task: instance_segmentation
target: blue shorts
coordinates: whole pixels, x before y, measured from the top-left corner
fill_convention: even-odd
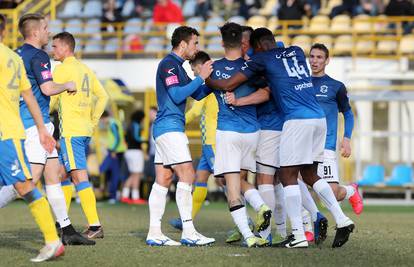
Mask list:
[[[60,144],[61,148],[59,154],[60,160],[64,165],[67,172],[74,170],[87,170],[87,154],[89,147],[90,137],[85,137],[81,136],[79,137],[65,137],[60,139]]]
[[[31,179],[30,165],[24,151],[24,140],[14,139],[8,139],[0,141],[0,185],[12,185],[18,182],[24,182],[28,179]]]
[[[199,163],[197,167],[197,170],[205,170],[211,172],[209,173],[214,173],[213,169],[215,157],[215,154],[212,145],[203,145],[202,148],[202,154]]]

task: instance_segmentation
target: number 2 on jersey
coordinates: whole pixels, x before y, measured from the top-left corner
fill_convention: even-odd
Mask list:
[[[297,59],[295,55],[294,57],[291,57],[291,58],[293,62],[293,67],[290,67],[287,58],[282,58],[283,63],[286,70],[290,78],[291,77],[295,77],[298,79],[302,79],[302,75],[309,77],[304,66],[299,64]]]
[[[11,79],[7,86],[9,89],[14,90],[18,89],[19,88],[19,84],[18,83],[21,78],[21,68],[20,63],[17,68],[15,62],[11,59],[10,59],[7,64],[8,69],[9,68],[12,68],[13,72],[12,78]]]
[[[81,89],[83,93],[84,91],[87,95],[88,98],[89,96],[90,88],[89,81],[89,77],[86,73],[83,78]]]

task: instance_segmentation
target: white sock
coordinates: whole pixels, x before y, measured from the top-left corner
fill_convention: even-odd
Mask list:
[[[299,185],[290,185],[284,187],[285,198],[286,204],[286,208],[287,214],[291,222],[292,232],[297,240],[300,240],[305,238],[303,227],[302,215],[301,211],[302,207],[302,202],[300,190]]]
[[[130,196],[130,188],[128,187],[124,187],[122,190],[122,198],[129,198]]]
[[[286,226],[286,205],[284,195],[284,191],[283,187],[281,183],[280,183],[276,185],[274,189],[275,197],[276,203],[275,201],[274,217],[276,226],[276,230],[278,234],[282,236],[284,239],[287,235]]]
[[[275,208],[275,202],[274,185],[272,184],[265,184],[261,185],[258,185],[258,190],[261,197],[266,205],[273,211]],[[259,233],[262,238],[267,238],[271,233],[271,223],[268,228],[263,231]]]
[[[244,196],[246,200],[253,208],[256,212],[260,210],[260,207],[264,204],[265,204],[259,193],[257,189],[248,189],[244,194]]]
[[[323,179],[319,179],[318,181],[314,183],[313,188],[318,195],[320,199],[329,210],[333,216],[336,222],[336,224],[340,224],[344,222],[348,219],[345,215],[340,207],[332,190],[328,183],[324,180]]]
[[[139,190],[135,189],[133,189],[132,192],[132,199],[136,200],[140,198],[140,195]]]
[[[240,205],[234,209],[230,208],[230,212],[234,222],[245,239],[246,239],[254,235],[250,229],[248,223],[248,219],[246,215],[246,209],[244,206]]]
[[[302,199],[302,203],[303,207],[310,213],[313,223],[317,218],[317,214],[319,211],[312,197],[306,184],[300,179],[298,179],[298,183],[300,187]]]
[[[61,182],[56,184],[50,185],[46,185],[46,195],[49,203],[55,215],[57,221],[60,225],[61,228],[65,227],[71,224],[70,220],[67,213],[67,209],[64,194],[61,186]]]
[[[191,234],[195,232],[196,231],[193,224],[192,217],[192,185],[187,183],[179,182],[177,184],[176,197],[176,201],[179,211],[182,222],[183,228],[183,235]]]
[[[346,194],[345,199],[349,199],[355,192],[355,188],[353,186],[347,185],[349,186],[343,186],[342,184],[342,187],[344,187],[346,191]]]
[[[9,185],[1,187],[0,192],[0,208],[3,208],[18,197],[18,194],[13,185]]]
[[[150,229],[149,233],[155,235],[159,235],[162,233],[161,230],[161,222],[165,209],[166,201],[166,197],[168,192],[168,188],[162,186],[156,183],[154,183],[150,194],[148,202],[150,215]]]
[[[302,208],[302,216],[304,231],[311,232],[313,232],[312,222],[313,223],[310,213],[304,208]]]

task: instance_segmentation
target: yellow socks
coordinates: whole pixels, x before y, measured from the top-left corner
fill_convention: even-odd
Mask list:
[[[193,200],[192,219],[193,217],[193,220],[200,210],[206,198],[207,194],[207,183],[195,183],[195,188],[193,194]]]
[[[61,184],[65,199],[67,210],[68,214],[69,212],[69,211],[72,199],[73,191],[73,186],[70,179],[69,178],[62,182],[61,183]]]
[[[83,182],[82,182],[75,186],[77,192],[80,199],[81,205],[88,222],[89,226],[99,226],[100,224],[99,218],[97,212],[96,204],[96,200],[91,184],[87,181]]]
[[[50,208],[48,203],[46,199],[42,195],[37,188],[36,188],[22,197],[28,202],[30,210],[44,237],[46,243],[56,242],[59,238],[57,234],[54,222]]]

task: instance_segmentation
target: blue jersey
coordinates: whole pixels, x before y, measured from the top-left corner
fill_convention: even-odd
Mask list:
[[[296,46],[292,46],[287,48],[275,48],[268,51],[258,53],[252,56],[242,68],[242,73],[249,78],[256,74],[263,75],[267,80],[270,86],[275,102],[280,104],[281,110],[285,116],[285,120],[300,119],[316,119],[326,117],[316,98],[310,74],[306,64],[306,59],[302,49]]]
[[[52,78],[50,59],[48,55],[45,51],[38,49],[33,46],[29,44],[25,44],[19,48],[15,51],[20,55],[24,63],[27,75],[32,87],[32,91],[37,101],[41,111],[43,117],[44,123],[50,122],[49,109],[50,97],[42,93],[40,87],[43,83],[54,80]],[[20,103],[20,113],[25,129],[35,126],[34,120],[25,102],[21,98]]]
[[[218,90],[213,90],[218,102],[219,109],[217,123],[217,129],[224,131],[232,131],[240,133],[251,133],[259,130],[259,125],[257,120],[256,105],[238,106],[238,107],[227,104],[224,91]],[[212,79],[229,79],[233,74],[237,73],[244,64],[245,60],[242,58],[235,60],[228,60],[222,57],[222,59],[215,61],[213,65],[214,70],[212,74]],[[251,94],[257,90],[255,88],[246,82],[235,89],[234,92],[236,98],[240,98]]]
[[[327,75],[325,75],[321,77],[312,77],[312,81],[314,85],[315,89],[315,94],[320,104],[324,111],[326,116],[327,130],[327,134],[325,146],[325,149],[336,151],[337,134],[338,116],[338,112],[344,113],[350,110],[352,108],[350,106],[346,88],[343,83],[336,80]]]
[[[156,91],[158,107],[158,110],[156,118],[153,124],[153,136],[156,138],[161,135],[168,132],[184,132],[185,128],[185,117],[184,113],[186,105],[186,98],[191,95],[186,94],[191,88],[190,92],[194,92],[193,88],[196,89],[202,85],[203,80],[199,77],[192,81],[188,76],[182,65],[185,61],[174,53],[170,53],[158,65],[156,77]]]
[[[260,129],[263,130],[282,131],[284,120],[284,115],[281,111],[277,106],[273,98],[271,97],[268,101],[261,104],[257,105],[257,113],[258,121],[260,125]]]

